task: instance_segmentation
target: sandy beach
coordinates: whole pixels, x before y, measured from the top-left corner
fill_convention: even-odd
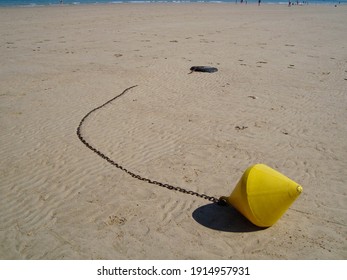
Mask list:
[[[313,259],[334,260],[347,258],[347,204],[346,193],[347,171],[347,6],[314,6],[207,4],[135,4],[89,5],[20,8],[0,8],[0,146],[0,259],[285,259]],[[257,163],[267,164],[303,186],[304,192],[276,224],[266,229],[256,228],[232,207],[221,207],[202,198],[166,189],[134,178],[91,151],[77,137],[76,130],[81,120],[88,112],[135,85],[122,96],[90,115],[83,125],[82,132],[87,141],[113,161],[143,177],[216,197],[229,195],[247,167]],[[217,73],[189,73],[190,66],[205,65],[219,68]]]

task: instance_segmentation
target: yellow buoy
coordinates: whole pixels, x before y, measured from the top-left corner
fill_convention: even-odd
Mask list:
[[[248,168],[245,172],[229,197],[222,197],[226,202],[234,207],[250,221],[254,224],[260,227],[268,227],[273,225],[285,212],[300,194],[303,190],[301,186],[277,171],[263,164],[257,164]]]

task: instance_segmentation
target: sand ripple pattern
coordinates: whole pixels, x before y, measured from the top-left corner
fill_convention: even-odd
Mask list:
[[[346,7],[310,7],[293,11],[284,5],[269,5],[261,9],[256,5],[178,5],[168,3],[164,5],[82,5],[74,7],[44,7],[25,9],[0,9],[0,146],[0,259],[346,259],[347,151],[347,106]],[[278,170],[302,185],[305,191],[279,222],[267,230],[256,229],[232,208],[218,206],[200,198],[166,190],[133,178],[90,151],[76,138],[76,127],[87,112],[134,84],[138,86],[101,110],[96,111],[83,127],[85,139],[114,161],[141,176],[217,197],[230,193],[246,168],[255,163],[262,162]],[[192,65],[208,65],[220,69],[215,73],[188,73]]]

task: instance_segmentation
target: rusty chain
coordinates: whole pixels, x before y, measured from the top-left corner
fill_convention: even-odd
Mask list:
[[[158,182],[158,181],[146,178],[127,169],[107,156],[103,153],[94,147],[83,137],[82,132],[82,127],[84,123],[93,113],[109,104],[113,101],[119,98],[131,89],[138,85],[135,85],[125,89],[122,93],[114,97],[103,104],[93,109],[84,116],[80,122],[77,128],[77,135],[81,142],[87,147],[99,156],[117,168],[123,171],[132,177],[145,182],[172,190],[191,195],[199,197],[218,204],[223,205],[225,201],[221,198],[219,199],[215,197],[189,190],[179,187],[171,185],[166,183]]]

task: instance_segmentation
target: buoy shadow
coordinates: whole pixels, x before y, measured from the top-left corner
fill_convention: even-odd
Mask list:
[[[220,231],[233,232],[249,232],[260,231],[266,229],[254,225],[250,222],[234,208],[230,206],[220,206],[215,203],[202,206],[196,209],[192,214],[193,219],[200,224],[208,228]]]

